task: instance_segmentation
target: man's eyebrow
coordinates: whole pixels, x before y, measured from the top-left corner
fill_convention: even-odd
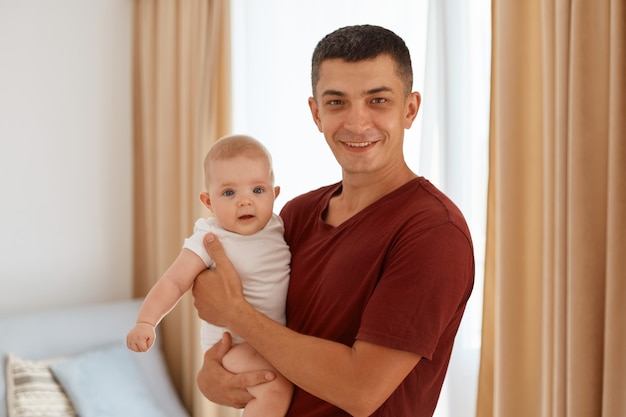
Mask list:
[[[338,96],[342,97],[346,94],[342,92],[337,90],[326,90],[320,95],[325,96]]]
[[[383,92],[389,92],[393,93],[393,89],[389,87],[385,86],[381,86],[376,88],[365,91],[363,95],[368,96],[366,95],[370,95],[377,94]]]
[[[377,94],[383,92],[388,92],[393,93],[393,89],[389,87],[385,86],[380,86],[382,87],[377,87],[363,92],[361,96],[367,96]],[[343,91],[328,89],[330,90],[325,90],[322,94],[322,96],[335,96],[342,97],[346,96],[346,93],[342,92]]]

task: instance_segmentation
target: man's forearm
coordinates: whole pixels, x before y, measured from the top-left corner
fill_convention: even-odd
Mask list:
[[[357,341],[353,347],[322,339],[297,333],[264,316],[245,301],[234,306],[227,326],[242,337],[281,372],[284,376],[309,393],[341,408],[353,415],[370,415],[385,401],[419,360],[417,355]]]

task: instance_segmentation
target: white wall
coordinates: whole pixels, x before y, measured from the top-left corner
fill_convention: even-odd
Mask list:
[[[132,213],[131,118],[131,34],[132,2],[128,0],[0,0],[0,314],[98,301],[122,300],[131,297],[131,217]]]

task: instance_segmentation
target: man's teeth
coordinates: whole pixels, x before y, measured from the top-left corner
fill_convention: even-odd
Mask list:
[[[356,143],[350,142],[346,144],[351,147],[365,147],[371,144],[373,142],[362,142]]]

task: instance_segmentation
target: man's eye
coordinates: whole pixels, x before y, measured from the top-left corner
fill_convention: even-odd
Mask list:
[[[330,100],[329,99],[328,104],[334,106],[338,105],[342,105],[343,103],[343,101],[341,100],[335,99],[337,100]]]
[[[376,98],[372,99],[372,103],[377,104],[381,104],[386,102],[388,100],[385,98],[379,97],[381,98]]]
[[[257,187],[253,189],[253,193],[258,194],[260,194],[264,192],[264,189],[261,187]]]
[[[227,190],[222,193],[223,196],[229,197],[234,195],[234,191],[230,190]]]

